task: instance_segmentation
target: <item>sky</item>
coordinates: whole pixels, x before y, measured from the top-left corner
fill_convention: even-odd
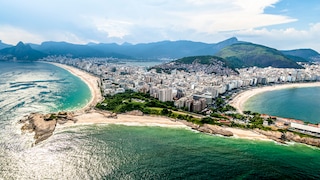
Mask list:
[[[320,0],[314,0],[30,0],[26,1],[16,0],[0,0],[0,39],[4,43],[16,45],[19,41],[39,44],[45,41],[62,41],[79,44],[96,43],[116,43],[120,44],[127,42],[132,44],[154,42],[166,40],[187,40],[210,43],[216,43],[231,37],[236,37],[240,40],[264,45],[283,50],[302,48],[312,48],[320,53]]]

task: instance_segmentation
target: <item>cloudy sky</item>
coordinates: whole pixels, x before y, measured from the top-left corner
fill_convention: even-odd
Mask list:
[[[168,40],[188,40],[215,43],[231,37],[236,37],[240,40],[261,44],[281,49],[312,48],[320,52],[320,0],[314,0],[30,0],[26,1],[16,0],[0,0],[0,38],[4,43],[15,44],[19,41],[30,43],[40,43],[44,41],[64,41],[74,43],[85,44],[91,42],[100,43],[120,43],[128,42],[133,44]]]

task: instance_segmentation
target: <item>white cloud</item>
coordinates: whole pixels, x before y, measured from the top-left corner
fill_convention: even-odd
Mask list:
[[[77,44],[86,44],[91,41],[87,40],[89,39],[84,39],[75,34],[71,32],[62,32],[58,31],[60,32],[50,32],[51,36],[50,34],[51,39],[52,37],[51,41],[61,41]],[[93,40],[92,42],[94,42]]]
[[[43,41],[65,41],[74,43],[101,42],[114,42],[118,43],[127,42],[135,43],[168,40],[179,40],[183,39],[197,41],[212,42],[216,42],[232,36],[238,36],[242,39],[247,39],[259,43],[264,43],[273,44],[269,39],[280,41],[282,35],[286,37],[286,41],[291,42],[303,42],[299,39],[306,39],[312,43],[316,40],[309,37],[313,30],[318,33],[319,25],[312,25],[309,30],[284,29],[276,30],[269,30],[264,27],[297,21],[297,19],[281,15],[267,14],[264,12],[266,8],[275,6],[274,5],[281,0],[181,0],[177,1],[167,0],[141,0],[137,1],[127,0],[120,0],[116,1],[106,0],[86,0],[78,1],[72,0],[68,1],[58,0],[54,1],[46,0],[40,2],[36,0],[29,0],[25,6],[17,0],[2,2],[0,9],[0,38],[5,42],[12,43],[16,43],[21,40],[25,42],[39,43]],[[318,37],[316,34],[311,37]]]
[[[45,40],[44,39],[41,35],[36,35],[21,28],[13,27],[9,25],[0,25],[0,39],[5,43],[14,45],[16,44],[20,41],[27,42],[40,43]]]
[[[198,31],[198,32],[213,33],[224,31],[232,31],[237,30],[254,28],[287,23],[292,22],[297,20],[286,16],[278,15],[264,14],[264,9],[271,6],[279,0],[258,0],[260,1],[252,0],[236,0],[214,1],[200,1],[198,2],[191,0],[188,1],[196,5],[195,9],[199,8],[195,11],[190,12],[186,11],[179,12],[176,14],[185,19],[185,20],[181,26],[185,26],[185,28],[194,29]]]
[[[320,52],[320,45],[317,41],[317,39],[320,39],[320,22],[315,24],[310,24],[309,28],[304,30],[299,30],[292,27],[284,29],[274,29],[268,30],[267,28],[257,29],[249,29],[236,32],[233,32],[234,35],[241,38],[243,40],[251,41],[280,49],[284,49],[305,48],[312,48]]]
[[[131,27],[132,23],[124,21],[118,20],[113,20],[102,18],[96,17],[98,18],[93,18],[92,22],[96,29],[101,32],[106,33],[106,35],[110,38],[118,38],[123,39],[123,37],[129,35],[130,33],[129,31]]]

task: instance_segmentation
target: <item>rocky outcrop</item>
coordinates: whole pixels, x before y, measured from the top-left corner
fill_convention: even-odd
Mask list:
[[[277,131],[266,131],[259,129],[254,129],[255,132],[259,133],[268,137],[268,138],[280,143],[285,143],[286,137],[285,139],[285,134],[281,132]]]
[[[57,124],[63,124],[67,122],[67,121],[71,121],[75,122],[76,121],[73,117],[73,113],[62,112],[58,112],[60,113],[44,114],[33,113],[21,120],[19,121],[24,124],[21,128],[22,132],[23,131],[31,132],[29,133],[35,132],[34,138],[35,140],[35,144],[36,144],[50,137],[53,133]]]
[[[195,124],[191,122],[189,122],[185,120],[181,120],[182,123],[191,128],[195,130],[198,130],[200,126],[200,125]]]
[[[222,127],[215,125],[206,124],[202,125],[201,126],[190,122],[184,121],[180,121],[182,122],[186,125],[190,127],[195,130],[206,133],[212,134],[216,134],[226,136],[233,136],[233,133],[230,131],[229,131]]]
[[[298,135],[291,132],[286,132],[285,135],[286,139],[292,141],[305,144],[314,146],[319,147],[320,147],[320,140],[319,138],[305,137],[301,137]]]
[[[233,136],[233,133],[230,131],[226,130],[222,127],[216,125],[204,124],[204,125],[199,127],[198,129],[201,133],[202,132],[213,134],[217,134],[225,136]]]
[[[271,139],[281,143],[285,143],[287,141],[291,141],[305,144],[313,146],[320,147],[320,138],[312,137],[302,137],[297,134],[295,134],[291,132],[284,132],[284,133],[277,131],[266,131],[258,129],[255,129],[255,131],[266,136]]]
[[[115,113],[104,111],[100,111],[102,110],[98,111],[91,111],[93,112],[97,112],[103,115],[104,117],[109,118],[117,119],[117,114]]]

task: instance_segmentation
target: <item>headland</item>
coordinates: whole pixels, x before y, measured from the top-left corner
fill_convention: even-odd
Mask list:
[[[23,130],[29,130],[29,132],[35,131],[36,144],[50,137],[56,128],[64,128],[72,126],[96,124],[113,124],[131,126],[152,126],[176,128],[181,128],[194,129],[205,133],[222,135],[235,137],[236,138],[240,138],[254,140],[260,140],[269,141],[270,139],[266,136],[254,131],[250,130],[236,128],[213,126],[215,125],[208,125],[200,127],[186,121],[169,118],[164,116],[146,115],[118,114],[114,114],[110,112],[95,109],[96,104],[102,101],[103,99],[99,85],[100,79],[92,74],[71,66],[58,63],[49,62],[52,64],[68,71],[82,80],[87,84],[92,95],[91,100],[82,108],[73,112],[65,112],[53,113],[45,115],[37,114],[32,114],[20,121],[25,124]],[[51,124],[47,121],[53,117]]]
[[[222,121],[218,120],[218,124],[211,124],[204,121],[207,117],[202,117],[200,125],[191,121],[182,120],[178,118],[172,118],[163,116],[151,115],[144,115],[140,113],[126,114],[117,114],[95,108],[97,104],[103,100],[101,93],[99,78],[91,74],[77,68],[66,65],[55,63],[52,64],[65,69],[74,75],[79,77],[88,85],[92,95],[90,102],[81,109],[73,112],[62,112],[43,115],[44,114],[32,114],[20,122],[25,123],[22,129],[31,132],[35,132],[35,143],[38,143],[50,137],[56,128],[64,128],[76,125],[101,124],[118,124],[130,126],[156,126],[178,128],[187,128],[196,130],[204,133],[221,135],[229,137],[239,138],[253,140],[260,140],[269,141],[273,140],[279,142],[284,143],[291,140],[320,147],[320,143],[319,139],[309,138],[303,138],[290,132],[268,131],[260,129],[254,127],[250,128],[240,128],[230,125],[224,126]],[[230,103],[237,108],[237,110],[242,112],[243,108],[243,103],[251,97],[255,95],[263,92],[288,88],[303,87],[309,87],[320,86],[320,82],[316,83],[310,83],[290,84],[270,86],[248,90],[237,95]],[[231,123],[227,119],[226,123]],[[48,121],[52,121],[49,124]]]

